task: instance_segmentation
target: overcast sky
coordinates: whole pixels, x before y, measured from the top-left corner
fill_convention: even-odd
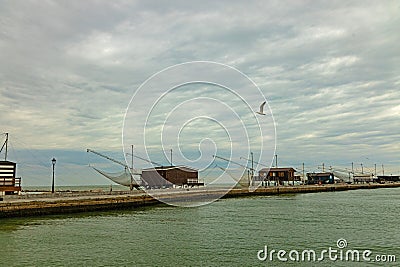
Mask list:
[[[58,157],[59,184],[108,184],[109,182],[85,166],[96,158],[86,154],[85,148],[93,148],[122,159],[122,128],[125,112],[131,98],[139,86],[153,74],[175,64],[191,61],[211,61],[229,65],[241,71],[256,83],[269,103],[276,123],[276,142],[279,165],[299,167],[304,162],[310,171],[323,164],[350,168],[352,161],[358,169],[361,163],[371,170],[378,163],[378,173],[384,163],[387,169],[386,174],[400,172],[400,3],[395,1],[136,1],[0,1],[0,132],[10,132],[11,145],[10,158],[19,162],[25,185],[47,184],[50,168],[50,158]],[[256,91],[249,90],[245,98],[258,99]],[[199,142],[208,136],[202,130],[199,140],[189,134],[194,142]],[[234,117],[231,125],[226,118],[224,125],[237,126]],[[149,91],[149,109],[154,104]],[[267,155],[273,154],[268,146]],[[252,101],[251,108],[258,108]]]

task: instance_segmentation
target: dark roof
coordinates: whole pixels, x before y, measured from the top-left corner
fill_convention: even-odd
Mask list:
[[[293,168],[289,167],[284,167],[286,168],[264,168],[260,170],[261,173],[261,171],[265,172],[269,171],[270,172],[285,171],[292,171],[296,172],[297,171]]]
[[[390,178],[400,178],[400,176],[398,175],[378,175],[377,177],[381,179]]]
[[[15,165],[16,163],[15,162],[7,161],[1,160],[3,161],[0,161],[1,164],[7,164],[11,165],[11,164]]]
[[[143,169],[142,171],[146,171],[161,170],[167,170],[176,169],[180,169],[187,172],[198,172],[198,170],[190,167],[184,166],[161,166],[159,167]]]
[[[333,175],[333,173],[329,172],[321,172],[319,173],[307,173],[307,175],[310,175],[316,177],[320,177]]]

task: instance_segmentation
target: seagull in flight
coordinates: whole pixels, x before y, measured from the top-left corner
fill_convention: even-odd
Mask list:
[[[266,103],[266,101],[264,101],[260,106],[260,110],[255,112],[259,114],[262,115],[266,115],[264,112],[264,107]]]

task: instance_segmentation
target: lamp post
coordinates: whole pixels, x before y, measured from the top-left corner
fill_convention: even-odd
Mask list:
[[[54,193],[54,187],[55,173],[55,169],[56,159],[54,158],[51,160],[52,164],[52,171],[53,169],[52,174],[52,193]]]

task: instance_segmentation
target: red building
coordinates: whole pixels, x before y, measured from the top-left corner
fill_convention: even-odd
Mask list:
[[[285,180],[286,182],[298,180],[298,176],[295,176],[296,169],[290,167],[288,168],[264,168],[259,171],[259,178],[263,181],[273,181],[278,183],[279,184],[283,184]]]

